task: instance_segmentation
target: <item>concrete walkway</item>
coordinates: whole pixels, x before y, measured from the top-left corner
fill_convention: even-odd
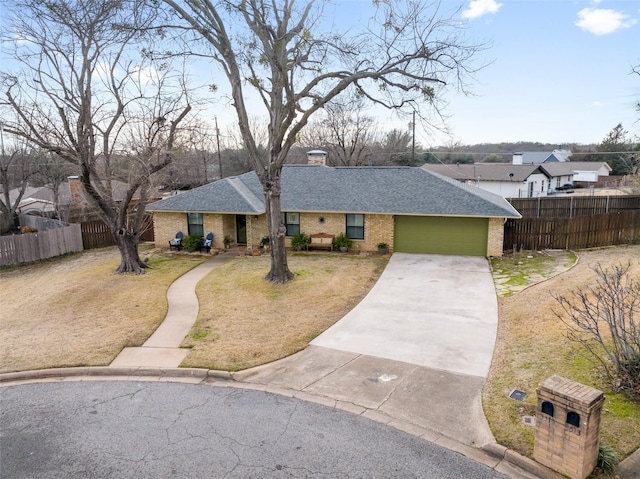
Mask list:
[[[179,347],[198,317],[199,305],[195,290],[197,283],[215,268],[222,264],[232,257],[231,255],[217,255],[188,272],[176,280],[167,291],[168,309],[166,317],[158,328],[141,347],[127,347],[117,356],[110,366],[115,367],[142,367],[173,368],[178,367],[191,350]]]

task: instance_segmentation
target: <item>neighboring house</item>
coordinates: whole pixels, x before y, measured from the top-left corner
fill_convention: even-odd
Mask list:
[[[572,154],[571,150],[556,149],[551,152],[541,152],[537,151],[533,152],[517,152],[513,154],[512,163],[513,165],[532,164],[560,162],[565,162]]]
[[[422,168],[477,187],[481,189],[501,196],[505,198],[513,198],[546,196],[551,178],[548,172],[539,164],[520,165],[493,163],[480,163],[478,164],[461,164],[457,165],[445,164],[424,164]]]
[[[63,221],[80,222],[100,219],[96,209],[85,198],[80,179],[76,176],[69,176],[66,182],[60,184],[58,192],[58,204],[56,209],[53,190],[50,186],[36,187],[27,186],[16,212],[23,214],[36,214],[42,216],[51,216],[57,214]],[[128,184],[118,181],[112,181],[112,194],[115,201],[119,202],[124,199],[128,188]],[[13,204],[19,194],[19,189],[10,190],[10,198]],[[152,193],[152,200],[158,200],[162,195],[155,189]],[[134,204],[140,199],[137,192],[132,199]]]
[[[568,183],[598,183],[603,177],[608,177],[612,169],[606,162],[566,162],[562,163],[549,163],[540,166],[551,175],[551,188],[555,189]]]
[[[324,233],[335,235],[345,233],[354,240],[356,251],[376,251],[378,243],[386,242],[392,251],[418,253],[501,256],[503,247],[503,223],[506,218],[520,218],[519,213],[501,197],[460,183],[420,168],[400,167],[329,167],[322,165],[286,165],[282,171],[282,221],[286,227],[288,239],[299,232],[307,234]],[[147,206],[147,210],[153,214],[155,237],[159,246],[166,246],[178,231],[203,236],[209,232],[214,232],[214,247],[223,249],[223,238],[228,234],[237,244],[246,245],[249,252],[258,248],[267,231],[263,189],[255,173],[251,172],[235,177],[225,178],[181,194],[163,199]]]
[[[594,183],[609,175],[611,169],[606,162],[555,162],[532,164],[510,164],[488,163],[452,165],[448,164],[425,164],[422,168],[477,187],[483,190],[491,192],[507,198],[522,198],[544,196],[556,193],[556,190],[562,186],[576,182],[583,184]]]
[[[17,208],[17,212],[23,214],[36,214],[42,216],[46,216],[55,213],[56,209],[52,190],[47,187],[35,187],[27,186],[23,195]],[[15,201],[19,194],[19,189],[10,190],[10,199],[12,203]]]

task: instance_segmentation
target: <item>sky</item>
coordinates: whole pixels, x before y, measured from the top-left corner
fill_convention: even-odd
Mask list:
[[[491,42],[493,46],[483,54],[492,63],[477,74],[476,83],[472,86],[475,96],[454,95],[449,100],[450,127],[453,132],[453,140],[466,144],[524,141],[561,144],[570,143],[588,144],[600,142],[619,123],[633,135],[640,136],[640,113],[635,111],[635,102],[640,100],[640,76],[631,74],[632,66],[640,66],[640,0],[611,1],[541,0],[474,0],[466,3],[461,15],[467,20],[468,32],[472,37]],[[422,142],[433,141],[425,137]]]
[[[417,121],[416,142],[425,148],[459,143],[465,145],[526,141],[564,145],[569,143],[598,144],[620,122],[629,133],[628,138],[640,137],[640,112],[635,111],[635,102],[640,100],[640,76],[630,73],[634,66],[640,68],[640,0],[465,0],[458,15],[471,42],[490,43],[490,48],[482,52],[476,62],[488,65],[475,74],[471,84],[472,96],[452,91],[445,96],[448,133],[425,128]],[[339,27],[368,19],[371,0],[334,0],[324,7],[325,20]],[[383,129],[409,129],[407,120],[385,110],[376,110],[375,115]],[[444,7],[456,8],[460,3],[455,0],[441,0]],[[225,119],[225,113],[218,109],[218,113]]]
[[[417,121],[416,142],[424,148],[446,145],[528,141],[561,145],[569,143],[598,144],[620,122],[629,133],[628,138],[640,141],[640,113],[635,110],[635,103],[640,100],[640,75],[631,73],[633,66],[640,70],[640,0],[440,0],[445,8],[455,9],[461,5],[458,15],[467,37],[472,43],[487,43],[491,46],[479,54],[475,62],[488,65],[475,74],[470,85],[473,95],[464,95],[456,91],[448,91],[445,96],[448,134],[425,128]],[[329,0],[324,9],[326,24],[341,28],[366,21],[371,11],[371,0]],[[221,130],[236,123],[233,107],[220,95],[203,114],[203,119],[212,124],[214,116],[219,118]],[[407,120],[385,110],[376,110],[375,114],[383,131],[393,128],[409,129]],[[225,81],[210,63],[196,69],[200,84]]]

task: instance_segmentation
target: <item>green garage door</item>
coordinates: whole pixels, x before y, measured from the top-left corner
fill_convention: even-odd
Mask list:
[[[395,216],[395,237],[394,250],[400,252],[431,254],[439,254],[485,256],[487,252],[488,226],[488,218],[421,217],[413,216]]]

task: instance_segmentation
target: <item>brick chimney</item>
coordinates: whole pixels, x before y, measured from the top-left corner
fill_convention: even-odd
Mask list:
[[[69,176],[68,179],[70,199],[70,205],[80,205],[86,202],[83,194],[81,181],[80,181],[78,176]]]
[[[310,165],[317,165],[326,166],[327,152],[320,150],[312,150],[307,152],[307,163]]]

